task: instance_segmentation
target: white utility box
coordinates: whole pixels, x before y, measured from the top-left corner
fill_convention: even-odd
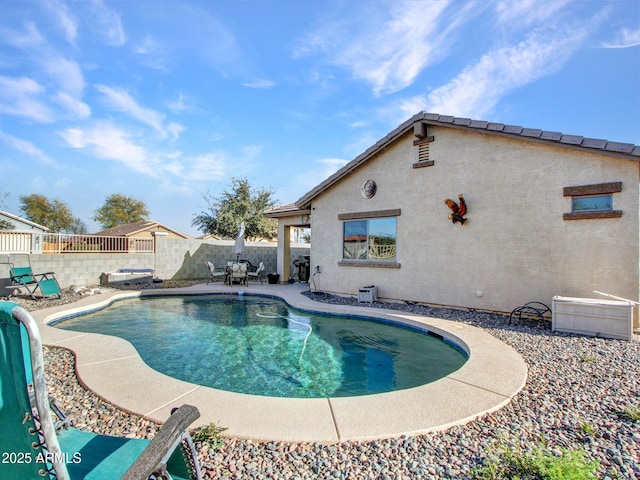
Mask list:
[[[377,301],[377,287],[373,286],[367,286],[359,289],[358,296],[358,301],[361,302],[373,303],[373,302]]]
[[[616,300],[606,300],[555,296],[552,301],[552,330],[626,340],[631,341],[633,337],[633,317],[634,303]]]

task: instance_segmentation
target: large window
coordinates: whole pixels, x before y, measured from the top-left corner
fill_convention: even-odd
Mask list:
[[[396,261],[396,217],[386,217],[384,218],[377,218],[353,220],[344,221],[343,234],[343,260],[352,260],[387,261]]]

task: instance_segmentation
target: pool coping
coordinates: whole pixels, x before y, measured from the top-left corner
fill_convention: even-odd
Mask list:
[[[32,312],[39,325],[44,345],[67,348],[76,354],[76,374],[84,386],[120,408],[155,421],[165,422],[172,408],[187,403],[197,407],[202,415],[191,427],[213,423],[226,428],[225,435],[263,441],[306,442],[332,443],[349,440],[370,440],[439,431],[468,422],[482,415],[502,408],[525,386],[528,366],[515,350],[483,330],[465,323],[364,306],[355,307],[316,302],[301,294],[309,285],[251,285],[243,287],[214,284],[204,284],[182,289],[160,289],[137,291],[118,291],[88,296],[76,303],[43,309]],[[62,317],[102,307],[116,300],[138,296],[219,293],[237,293],[240,289],[246,293],[279,297],[295,308],[331,313],[374,317],[427,329],[453,341],[469,353],[469,359],[460,369],[437,381],[417,387],[393,392],[363,396],[315,399],[297,399],[260,396],[234,393],[188,383],[157,372],[144,363],[130,343],[118,337],[61,330],[48,324]]]

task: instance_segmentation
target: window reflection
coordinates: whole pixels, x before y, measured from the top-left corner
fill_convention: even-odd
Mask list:
[[[381,261],[394,261],[396,256],[396,217],[388,217],[365,220],[349,221],[344,221],[343,242],[343,258],[347,259]]]
[[[594,196],[574,197],[572,200],[572,211],[576,212],[587,211],[601,211],[612,210],[612,195],[601,195],[599,196]]]

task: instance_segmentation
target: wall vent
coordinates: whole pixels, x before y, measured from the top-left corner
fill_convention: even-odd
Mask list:
[[[433,140],[433,137],[429,137],[424,139],[414,141],[414,144],[417,148],[417,161],[413,164],[413,168],[419,168],[426,167],[434,165],[434,161],[430,159],[430,144]]]

